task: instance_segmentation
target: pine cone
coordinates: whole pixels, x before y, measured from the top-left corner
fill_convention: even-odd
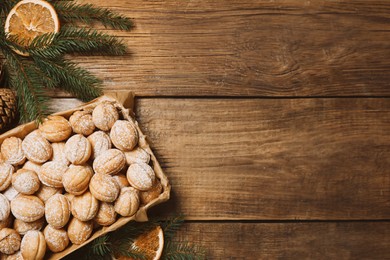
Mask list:
[[[4,88],[0,88],[0,129],[3,129],[12,122],[15,118],[17,110],[17,101],[15,95],[12,90]]]

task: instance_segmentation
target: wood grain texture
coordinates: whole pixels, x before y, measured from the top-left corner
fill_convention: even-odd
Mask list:
[[[329,1],[315,0],[311,1],[291,0],[278,1],[206,0],[198,1],[158,0],[154,1],[126,0],[89,0],[90,3],[110,8],[135,19],[136,29],[130,32],[107,31],[123,38],[131,54],[124,57],[80,57],[75,60],[102,78],[107,89],[131,89],[141,96],[390,96],[390,66],[390,1]]]
[[[190,218],[243,219],[388,219],[390,215],[390,135],[390,99],[326,99],[258,100],[224,99],[220,100],[206,99],[140,99],[137,105],[137,114],[142,127],[150,137],[152,144],[171,179],[176,201],[171,201]]]
[[[137,102],[136,114],[145,134],[149,136],[151,144],[173,187],[172,200],[161,208],[164,212],[181,211],[190,219],[237,219],[260,220],[275,219],[282,220],[305,219],[390,219],[390,99],[207,99],[140,98]],[[69,99],[56,102],[58,109],[73,105],[74,99]]]
[[[390,222],[346,223],[340,223],[219,223],[190,223],[185,225],[179,234],[178,239],[187,240],[192,243],[202,245],[208,253],[207,259],[243,259],[247,260],[270,259],[315,259],[319,260],[338,259],[390,259],[390,250],[389,246],[390,240]]]

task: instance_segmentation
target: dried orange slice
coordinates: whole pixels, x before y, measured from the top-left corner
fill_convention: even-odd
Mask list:
[[[159,260],[162,254],[164,245],[164,239],[162,227],[158,226],[145,233],[140,235],[139,237],[135,239],[133,244],[132,246],[140,250],[143,254],[147,260]],[[120,260],[131,260],[132,258],[122,256],[116,259]]]
[[[58,33],[60,25],[57,13],[56,12],[52,5],[45,1],[41,0],[22,0],[14,6],[6,18],[5,27],[5,32],[10,36],[15,36],[18,40],[17,44],[26,47],[30,45],[34,38],[46,33]],[[28,54],[18,52],[18,54],[28,56]]]

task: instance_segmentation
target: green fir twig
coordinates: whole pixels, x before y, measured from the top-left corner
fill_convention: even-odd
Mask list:
[[[179,215],[171,218],[165,221],[163,221],[161,222],[161,226],[163,230],[164,234],[164,238],[165,237],[169,239],[173,239],[174,236],[184,223],[184,217],[183,215]]]
[[[178,260],[201,260],[205,259],[205,251],[201,247],[191,244],[188,242],[174,242],[168,241],[164,247],[164,250],[161,259]]]
[[[43,73],[56,82],[58,82],[58,86],[61,86],[62,89],[74,95],[84,101],[87,101],[93,98],[99,97],[102,93],[101,84],[102,82],[88,71],[79,67],[73,62],[58,58],[57,60],[53,60],[49,59],[33,57],[34,61],[37,66]]]
[[[48,98],[45,94],[44,83],[38,69],[36,67],[32,62],[16,54],[9,48],[3,48],[3,53],[5,56],[7,61],[6,65],[9,76],[9,83],[16,91],[18,98],[18,109],[20,113],[20,121],[24,122],[37,120],[38,122],[42,117],[48,113]]]
[[[53,3],[53,4],[58,13],[60,20],[69,23],[75,23],[80,22],[84,23],[88,25],[92,25],[97,22],[101,23],[106,27],[110,27],[114,29],[124,30],[128,30],[132,29],[134,25],[131,19],[121,15],[117,14],[106,8],[97,7],[90,4],[79,4],[74,2],[68,1],[57,1]]]
[[[109,236],[107,234],[106,236],[102,236],[98,238],[95,239],[90,248],[93,254],[96,255],[103,257],[104,256],[112,253],[111,248],[111,244],[109,240]]]
[[[128,257],[135,259],[145,260],[147,258],[146,257],[142,251],[132,245],[133,243],[133,239],[127,239],[129,240],[121,241],[116,241],[117,243],[114,247],[114,251],[116,255],[118,255]]]
[[[93,55],[124,55],[126,52],[126,46],[116,37],[91,29],[70,27],[70,25],[62,28],[60,32],[56,34],[44,34],[34,39],[31,44],[26,50],[31,56],[37,56],[51,59],[55,59],[66,54]]]
[[[92,241],[90,245],[88,245],[72,254],[67,257],[67,259],[89,259],[100,260],[111,259],[112,255],[118,256],[118,255],[130,257],[134,259],[146,259],[142,251],[134,246],[133,245],[134,240],[140,235],[151,230],[157,226],[162,226],[164,237],[164,246],[162,260],[201,260],[205,259],[205,250],[201,247],[185,241],[180,241],[174,240],[174,235],[179,229],[184,222],[184,217],[180,215],[165,220],[157,219],[152,219],[145,223],[131,222],[116,231],[112,232]]]
[[[56,10],[63,25],[58,33],[47,34],[37,37],[27,48],[23,47],[22,39],[16,39],[15,36],[6,35],[4,31],[5,19],[9,12],[19,0],[4,0],[0,6],[0,45],[2,56],[6,60],[4,69],[8,72],[7,82],[10,88],[14,89],[18,97],[18,106],[21,122],[35,120],[39,121],[50,112],[47,105],[48,99],[45,93],[45,88],[54,89],[63,89],[86,102],[102,94],[101,86],[103,82],[88,71],[80,67],[76,64],[64,58],[65,54],[90,55],[122,55],[126,53],[126,45],[116,37],[90,28],[79,28],[80,22],[89,25],[99,22],[105,26],[115,29],[126,30],[133,28],[132,20],[122,15],[116,13],[106,8],[96,7],[91,4],[80,4],[67,0],[49,0]],[[17,55],[14,50],[29,54],[28,58]]]
[[[4,0],[1,2],[0,9],[0,17],[5,19],[6,16],[12,8],[18,1],[19,0]]]

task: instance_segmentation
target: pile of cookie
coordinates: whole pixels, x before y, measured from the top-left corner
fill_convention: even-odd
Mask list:
[[[124,119],[115,105],[111,102],[105,101],[92,108],[74,112],[68,119],[62,116],[49,116],[33,131],[23,138],[13,137],[6,138],[1,145],[0,184],[0,250],[2,254],[29,259],[42,259],[47,251],[61,252],[71,243],[79,245],[86,241],[97,227],[112,225],[119,216],[133,216],[141,206],[147,204],[158,197],[163,189],[161,183],[150,164],[150,153],[138,146],[139,136],[135,122]]]

